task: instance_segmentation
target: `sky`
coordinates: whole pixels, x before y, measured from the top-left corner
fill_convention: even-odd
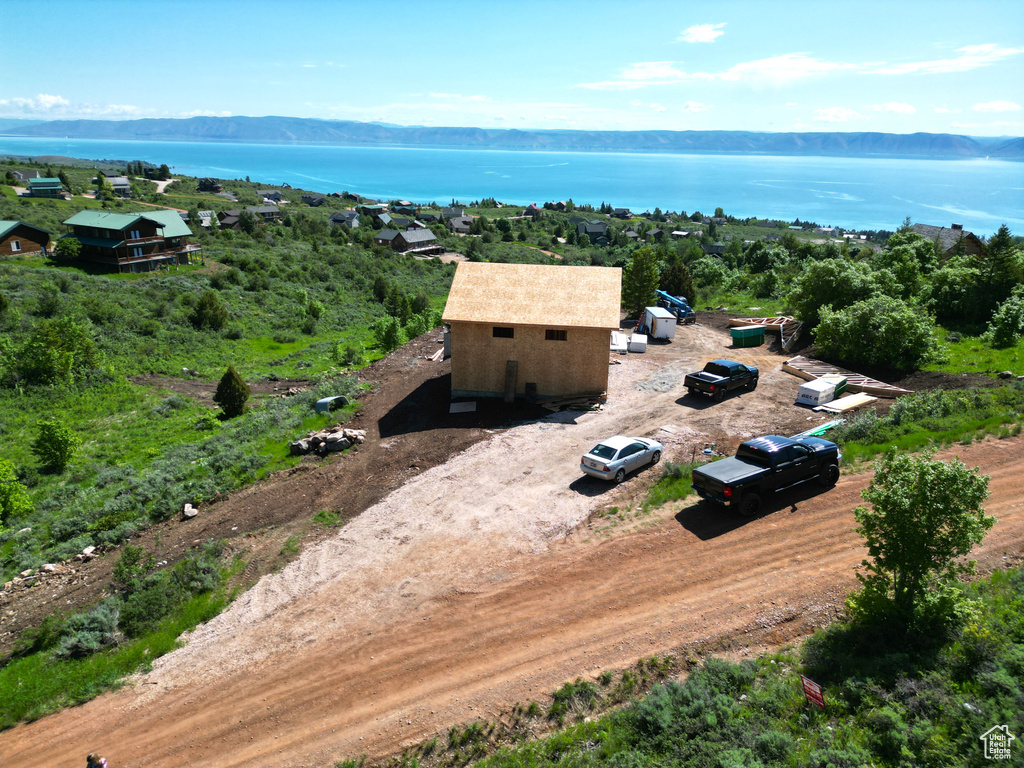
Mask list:
[[[979,136],[1024,136],[1024,2],[1020,0],[926,0],[771,2],[765,0],[574,2],[553,0],[410,2],[161,0],[1,0],[0,25],[9,44],[0,76],[0,117],[43,120],[276,115],[417,125],[528,129],[635,130],[859,131],[952,133]]]

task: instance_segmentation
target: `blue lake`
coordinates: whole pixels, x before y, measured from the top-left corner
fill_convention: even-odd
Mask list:
[[[989,236],[1004,222],[1017,234],[1024,230],[1024,163],[981,159],[951,160],[769,156],[756,155],[547,152],[406,147],[293,145],[15,138],[0,137],[0,155],[58,155],[94,159],[139,160],[168,165],[175,171],[189,175],[252,179],[270,186],[284,183],[325,193],[345,190],[376,198],[448,203],[453,199],[465,202],[490,197],[517,204],[572,198],[576,203],[606,203],[639,211],[660,209],[710,214],[719,205],[730,215],[809,220],[822,224],[861,229],[896,229],[908,215],[912,221],[946,226],[955,221],[978,234]]]

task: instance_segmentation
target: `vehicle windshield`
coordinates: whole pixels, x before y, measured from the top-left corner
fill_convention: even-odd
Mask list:
[[[761,449],[744,444],[740,444],[735,457],[764,467],[771,467],[771,459],[769,453]]]
[[[719,376],[726,377],[730,376],[730,370],[728,367],[715,363],[707,363],[703,371]]]
[[[589,453],[594,456],[604,459],[611,459],[615,457],[617,450],[605,444],[597,444]]]

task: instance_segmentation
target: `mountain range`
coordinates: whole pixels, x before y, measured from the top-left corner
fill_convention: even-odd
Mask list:
[[[84,139],[351,145],[389,145],[524,150],[750,153],[773,155],[885,156],[902,157],[1024,159],[1024,137],[973,137],[964,135],[920,133],[902,134],[867,132],[818,132],[778,133],[739,131],[602,131],[490,129],[467,127],[430,127],[288,117],[237,117],[158,118],[118,121],[70,120],[0,125],[0,133],[10,136]]]

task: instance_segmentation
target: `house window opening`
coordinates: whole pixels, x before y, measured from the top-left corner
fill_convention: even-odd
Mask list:
[[[21,245],[19,240],[11,240],[11,247],[13,252],[21,251]]]
[[[563,341],[567,341],[567,331],[563,329],[562,330],[554,329],[545,329],[545,340]]]
[[[495,326],[491,335],[495,338],[514,338],[514,327],[501,327]]]

